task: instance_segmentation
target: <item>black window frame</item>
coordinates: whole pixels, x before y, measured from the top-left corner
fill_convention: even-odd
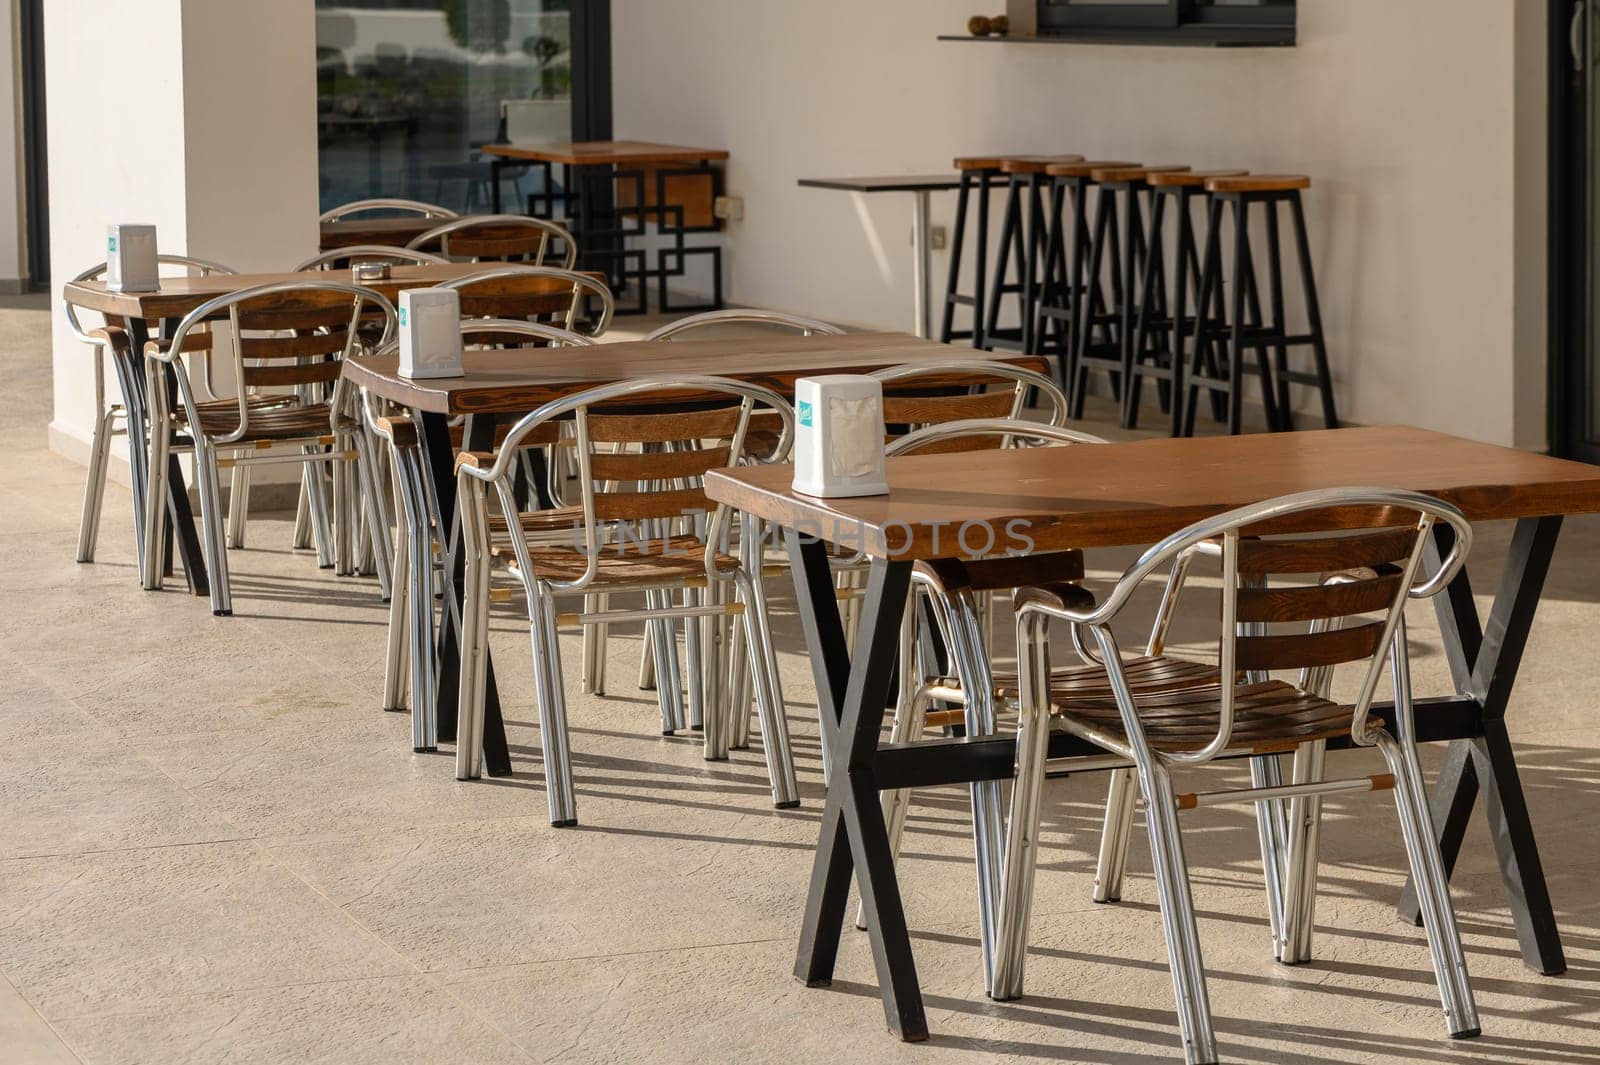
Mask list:
[[[1185,43],[1230,45],[1294,45],[1297,15],[1297,0],[1264,0],[1257,4],[1212,4],[1194,0],[1165,0],[1159,3],[1096,3],[1091,0],[1075,0],[1070,3],[1037,0],[1037,36],[1087,40],[1102,39],[1134,43]]]

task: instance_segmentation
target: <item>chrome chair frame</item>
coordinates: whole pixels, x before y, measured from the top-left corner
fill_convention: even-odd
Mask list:
[[[657,328],[643,338],[645,342],[667,341],[692,331],[723,325],[770,325],[805,336],[814,335],[841,335],[845,330],[826,322],[785,312],[760,309],[729,308],[690,315]]]
[[[292,268],[294,272],[334,269],[333,264],[353,259],[384,262],[403,265],[436,265],[447,264],[450,260],[436,254],[407,247],[375,245],[356,245],[322,251]]]
[[[1068,407],[1065,394],[1053,379],[1042,373],[1004,362],[968,358],[943,360],[937,362],[905,364],[876,371],[870,374],[884,384],[886,390],[892,385],[902,386],[919,378],[955,374],[982,375],[1014,382],[1016,392],[1009,418],[1020,419],[1026,409],[1029,396],[1036,393],[1048,399],[1052,409],[1044,424],[1062,428],[1068,420]]]
[[[399,213],[420,215],[423,219],[454,219],[460,217],[459,213],[442,206],[421,201],[401,198],[372,198],[349,202],[319,214],[319,223],[337,222],[355,214],[376,211],[390,211]]]
[[[437,579],[443,578],[445,609],[454,609],[455,599],[449,586],[454,577],[436,563],[435,546],[442,559],[449,533],[442,529],[420,447],[401,446],[395,439],[395,426],[412,421],[409,412],[399,410],[380,416],[370,393],[362,389],[360,407],[364,424],[390,451],[398,510],[385,657],[384,711],[399,711],[407,708],[406,679],[410,677],[413,751],[426,751],[437,747],[434,593]],[[466,319],[459,324],[464,344],[470,345],[472,334],[519,335],[558,346],[593,346],[593,339],[546,324],[507,319]],[[390,355],[398,344],[395,340],[373,355]]]
[[[1236,677],[1235,643],[1243,633],[1237,619],[1240,532],[1300,513],[1344,507],[1388,508],[1415,515],[1417,533],[1352,707],[1350,734],[1355,745],[1379,749],[1394,781],[1396,803],[1450,1034],[1458,1038],[1477,1036],[1480,1026],[1418,761],[1403,608],[1408,599],[1426,599],[1443,589],[1461,568],[1472,541],[1472,527],[1458,508],[1420,493],[1380,488],[1349,488],[1306,492],[1239,508],[1189,526],[1150,548],[1126,571],[1110,594],[1093,609],[1077,609],[1024,597],[1016,616],[1021,707],[1008,837],[1005,850],[994,997],[1008,1000],[1021,994],[1050,721],[1048,624],[1054,619],[1088,631],[1100,653],[1119,712],[1125,738],[1066,718],[1061,727],[1106,749],[1111,764],[1134,763],[1143,795],[1186,1060],[1193,1065],[1218,1059],[1170,769],[1205,764],[1228,750],[1234,719],[1234,685],[1222,683],[1216,734],[1196,750],[1157,750],[1146,740],[1136,695],[1131,689],[1111,624],[1143,581],[1169,564],[1176,565],[1206,541],[1220,541],[1223,578],[1220,654],[1220,676]],[[1249,802],[1376,789],[1376,779],[1308,780],[1193,796],[1189,801]],[[1395,692],[1395,736],[1368,717],[1386,658]],[[1455,544],[1430,577],[1418,576],[1434,524],[1442,520],[1455,530]]]
[[[92,563],[95,559],[111,441],[115,435],[127,436],[126,413],[121,403],[106,404],[104,358],[109,354],[110,338],[85,328],[78,315],[78,308],[69,302],[62,306],[68,330],[79,341],[93,348],[94,388],[96,419],[92,433],[81,516],[76,562]],[[158,266],[178,266],[197,271],[199,276],[238,273],[232,268],[206,260],[182,255],[162,254],[157,256]],[[71,283],[95,280],[104,276],[110,264],[103,262],[79,273]],[[203,382],[208,398],[214,398],[210,386],[210,362],[206,359]],[[143,443],[134,444],[130,437],[130,446],[144,447]],[[230,512],[235,501],[230,497]]]
[[[561,262],[556,266],[571,271],[577,263],[578,249],[576,239],[570,231],[555,222],[530,216],[501,214],[459,216],[412,239],[405,247],[412,249],[422,249],[435,241],[439,241],[440,253],[448,259],[454,259],[449,249],[450,237],[468,229],[484,226],[498,226],[529,229],[540,233],[540,242],[528,265],[544,266],[552,240],[560,240],[564,249]],[[478,258],[469,258],[472,262],[485,261]]]
[[[719,376],[644,378],[597,387],[545,405],[521,419],[502,442],[487,469],[463,456],[458,462],[458,497],[468,569],[462,618],[461,707],[458,717],[458,778],[479,776],[484,707],[483,694],[490,558],[487,535],[487,491],[492,487],[508,527],[515,563],[510,569],[525,597],[529,619],[552,825],[560,827],[577,823],[557,625],[556,599],[590,594],[600,568],[604,534],[596,514],[596,482],[591,465],[593,449],[588,420],[591,407],[649,394],[686,392],[724,396],[739,403],[738,419],[729,444],[729,464],[782,461],[792,444],[794,421],[788,401],[770,389]],[[762,583],[763,547],[760,536],[740,535],[733,567],[721,569],[718,550],[731,541],[730,508],[719,503],[712,508],[704,526],[704,580],[707,588],[731,582],[737,602],[687,601],[680,607],[659,596],[640,610],[585,612],[564,618],[570,624],[658,618],[690,619],[737,614],[741,616],[762,723],[766,759],[775,807],[798,806],[798,790]],[[571,417],[581,493],[584,572],[565,581],[538,575],[525,537],[514,533],[521,528],[510,476],[519,443],[541,425]],[[778,411],[784,426],[774,454],[758,459],[742,454],[750,413],[759,405]],[[711,696],[705,720],[705,752],[710,761],[728,757],[727,700]],[[691,676],[702,666],[691,662]]]
[[[224,617],[233,613],[219,498],[220,452],[252,452],[227,459],[230,465],[335,462],[335,511],[343,511],[341,496],[349,494],[343,463],[355,460],[360,492],[370,515],[382,514],[377,494],[373,445],[349,404],[346,381],[341,375],[332,383],[329,434],[276,438],[263,448],[247,440],[251,411],[240,335],[240,306],[269,296],[326,291],[351,296],[352,314],[339,360],[350,357],[359,341],[357,325],[370,306],[383,316],[384,327],[379,344],[387,343],[395,332],[396,310],[383,295],[362,287],[330,280],[310,279],[255,286],[209,300],[179,321],[170,341],[152,341],[145,347],[148,399],[151,416],[149,482],[145,503],[145,543],[160,544],[166,516],[166,467],[173,445],[172,432],[155,428],[169,425],[166,379],[175,379],[178,396],[187,416],[199,490],[213,614]],[[232,431],[213,437],[206,434],[185,366],[183,343],[190,332],[225,314],[230,324],[230,340],[237,383],[238,424]],[[387,594],[390,564],[387,528],[374,518],[368,523],[382,586]],[[142,584],[148,590],[160,590],[163,577],[159,551],[146,551]],[[352,522],[343,521],[334,542],[336,564],[351,557]],[[278,447],[299,447],[296,454],[271,453]],[[168,366],[179,371],[168,375]]]

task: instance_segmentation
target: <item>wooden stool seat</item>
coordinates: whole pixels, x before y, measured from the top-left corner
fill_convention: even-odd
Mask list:
[[[1046,166],[1045,172],[1052,177],[1082,178],[1091,176],[1094,170],[1099,169],[1137,167],[1143,165],[1135,161],[1067,161],[1052,162]]]
[[[1241,175],[1239,176],[1212,178],[1206,182],[1207,191],[1215,193],[1276,192],[1309,189],[1312,181],[1308,176],[1298,175]]]
[[[1090,172],[1090,178],[1101,183],[1128,183],[1146,181],[1149,176],[1158,174],[1187,172],[1190,168],[1186,165],[1167,165],[1141,166],[1112,166],[1096,168]]]
[[[998,170],[1005,156],[991,155],[989,156],[959,157],[953,160],[953,166],[957,171],[976,170]]]
[[[1147,184],[1157,188],[1204,188],[1209,180],[1219,178],[1230,178],[1246,176],[1248,171],[1239,169],[1197,171],[1191,170],[1151,172],[1146,178]]]
[[[1083,162],[1082,155],[1064,154],[1062,155],[1040,155],[1009,157],[1001,160],[1000,169],[1007,174],[1046,174],[1050,165],[1074,164]]]

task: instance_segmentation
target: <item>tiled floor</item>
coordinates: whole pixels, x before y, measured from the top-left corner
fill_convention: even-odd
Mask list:
[[[806,803],[798,812],[772,811],[758,749],[709,765],[692,739],[659,737],[653,700],[632,688],[639,640],[625,631],[612,642],[610,699],[570,697],[583,828],[556,832],[547,824],[526,635],[506,616],[495,639],[517,773],[509,780],[455,783],[450,754],[412,755],[406,718],[377,710],[385,616],[372,581],[337,579],[291,549],[285,515],[260,515],[235,560],[237,617],[218,620],[177,586],[147,594],[135,582],[127,492],[110,487],[98,563],[72,563],[82,469],[43,450],[50,405],[46,314],[37,300],[0,311],[0,626],[0,729],[0,1064],[218,1062],[355,1063],[518,1062],[1160,1062],[1181,1060],[1143,837],[1137,837],[1125,903],[1092,906],[1089,886],[1102,780],[1091,775],[1052,783],[1026,1000],[998,1005],[982,995],[964,803],[959,791],[930,794],[914,808],[901,869],[934,1038],[914,1047],[886,1035],[865,936],[848,931],[834,987],[808,991],[789,975],[822,793],[808,669],[787,604],[779,603],[783,666]],[[1251,816],[1236,808],[1196,813],[1186,829],[1224,1059],[1251,1062],[1600,1062],[1600,670],[1591,639],[1600,618],[1600,523],[1570,521],[1526,660],[1511,721],[1572,968],[1563,977],[1542,978],[1521,966],[1487,835],[1475,824],[1454,883],[1486,1034],[1470,1045],[1446,1041],[1422,935],[1393,914],[1404,859],[1387,799],[1333,800],[1327,818],[1316,963],[1288,969],[1270,961]],[[1432,618],[1416,612],[1419,688],[1436,691],[1443,675]],[[1492,588],[1507,530],[1487,528],[1474,566],[1480,589]],[[1104,575],[1124,560],[1104,554],[1091,562]]]

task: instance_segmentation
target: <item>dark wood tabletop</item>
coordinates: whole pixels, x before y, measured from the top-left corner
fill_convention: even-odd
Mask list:
[[[348,359],[344,365],[345,377],[376,395],[414,409],[435,414],[520,413],[583,389],[653,375],[673,376],[718,375],[755,383],[791,396],[796,378],[821,373],[863,373],[908,363],[982,357],[971,351],[901,333],[861,333],[840,335],[746,337],[723,339],[604,343],[590,347],[477,350],[464,353],[464,375],[455,378],[414,380],[399,376],[397,356]],[[1043,371],[1047,366],[1041,358],[1019,356],[995,360]]]
[[[1600,467],[1468,440],[1417,428],[1396,426],[1205,438],[1156,439],[1108,445],[973,452],[892,458],[888,464],[888,495],[822,500],[792,492],[793,467],[785,465],[711,472],[705,482],[709,497],[779,525],[864,548],[871,555],[911,560],[982,552],[984,536],[974,531],[964,551],[955,532],[963,525],[994,530],[999,551],[1026,546],[1019,534],[1039,550],[1152,543],[1198,520],[1232,508],[1295,492],[1345,486],[1375,486],[1423,491],[1456,504],[1474,521],[1600,512]]]
[[[320,223],[320,250],[324,251],[360,245],[403,246],[420,235],[454,220],[441,218],[426,218],[413,215],[404,217],[380,217],[351,219]]]
[[[867,193],[880,192],[919,192],[953,190],[960,187],[960,175],[953,173],[932,175],[906,175],[799,179],[798,186]]]
[[[632,140],[597,141],[529,144],[485,144],[482,149],[484,153],[504,158],[557,163],[573,166],[617,165],[636,166],[721,161],[729,158],[729,151]]]
[[[151,292],[122,292],[110,290],[103,280],[68,283],[63,290],[66,302],[114,317],[152,320],[181,317],[208,300],[255,286],[284,281],[335,280],[355,283],[395,300],[403,289],[433,286],[492,269],[495,263],[450,263],[394,267],[389,279],[355,282],[349,270],[245,274],[215,274],[207,276],[161,278],[159,290]],[[571,284],[551,278],[549,282],[551,295],[549,308],[530,307],[528,313],[554,313],[566,310],[571,301]],[[519,291],[526,291],[527,279],[517,281]]]

